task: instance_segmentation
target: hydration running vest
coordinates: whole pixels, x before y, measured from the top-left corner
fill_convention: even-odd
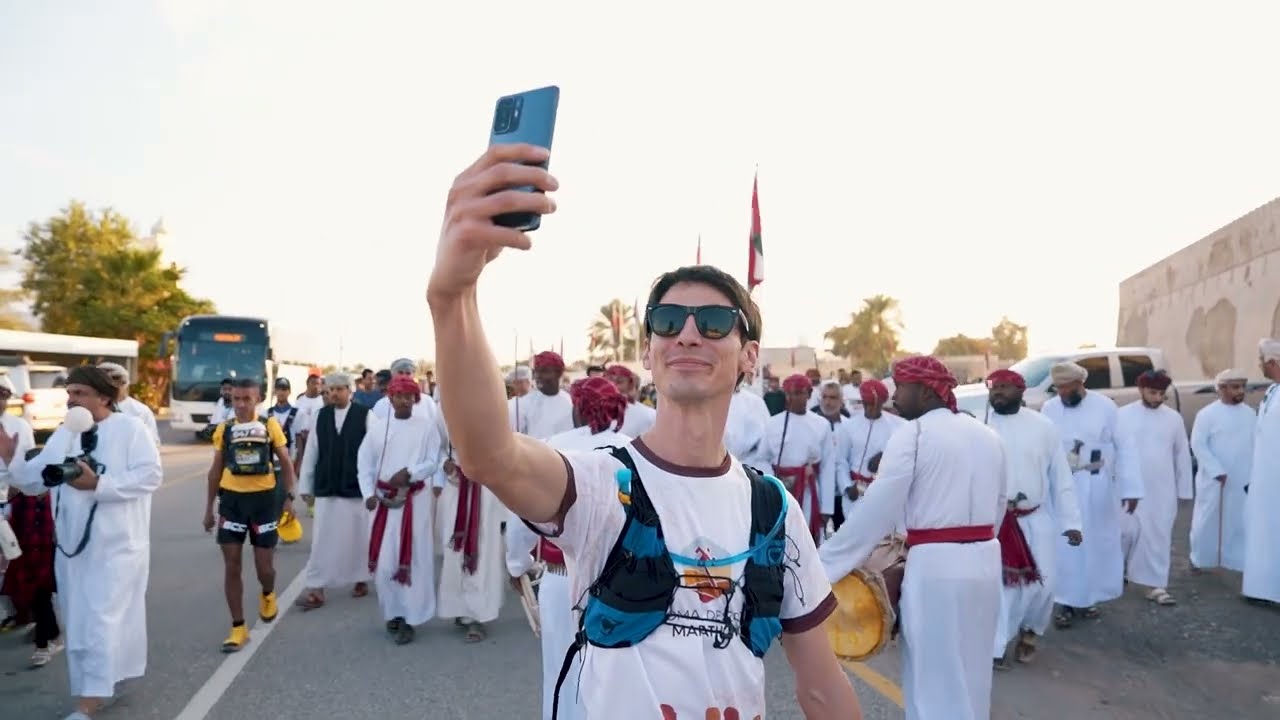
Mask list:
[[[784,591],[785,527],[788,494],[780,481],[743,465],[751,486],[751,524],[746,551],[729,557],[706,560],[672,554],[666,546],[661,523],[627,449],[608,446],[609,453],[625,466],[617,471],[618,497],[625,510],[625,523],[604,564],[602,572],[587,590],[587,601],[580,615],[578,632],[565,657],[554,689],[553,720],[558,717],[560,691],[576,654],[588,644],[604,648],[621,648],[637,645],[670,619],[669,610],[681,581],[674,562],[689,567],[727,567],[746,560],[742,585],[744,597],[737,635],[756,657],[763,657],[781,631],[780,615]],[[728,633],[716,641],[715,647],[724,649],[733,639]]]
[[[272,449],[267,417],[259,417],[258,422],[263,426],[263,435],[233,438],[232,428],[239,423],[234,417],[223,424],[222,445],[224,465],[232,475],[255,476],[273,473]]]

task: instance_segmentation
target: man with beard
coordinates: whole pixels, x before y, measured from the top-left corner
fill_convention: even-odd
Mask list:
[[[890,399],[886,386],[878,380],[872,379],[859,383],[859,412],[843,423],[846,436],[844,464],[849,473],[838,475],[836,479],[840,489],[842,510],[845,518],[849,516],[854,502],[873,480],[874,472],[870,466],[871,460],[882,452],[892,434],[906,422],[899,416],[884,412],[884,404]]]
[[[957,412],[954,375],[937,359],[920,355],[896,363],[894,403],[907,424],[888,439],[875,480],[853,506],[842,529],[824,543],[819,554],[831,582],[838,582],[866,561],[874,549],[905,513],[909,551],[902,583],[900,609],[905,708],[907,720],[985,720],[990,717],[992,669],[988,660],[1000,610],[1001,551],[995,531],[1005,513],[1005,451],[1001,439],[987,427]]]
[[[1057,394],[1043,405],[1042,412],[1055,425],[1073,475],[1074,488],[1082,519],[1082,531],[1090,543],[1073,546],[1065,539],[1058,542],[1056,562],[1059,578],[1055,585],[1055,601],[1062,607],[1054,619],[1056,627],[1069,628],[1078,616],[1091,619],[1101,616],[1097,604],[1119,597],[1123,591],[1124,567],[1120,533],[1121,497],[1125,513],[1133,514],[1143,493],[1143,485],[1131,439],[1117,430],[1117,409],[1114,401],[1102,394],[1087,391],[1083,386],[1089,372],[1073,361],[1053,365],[1050,375]]]
[[[305,571],[307,590],[296,603],[305,610],[317,609],[325,603],[325,588],[353,583],[352,597],[365,597],[368,593],[369,570],[365,553],[370,531],[370,519],[365,507],[358,477],[358,451],[366,434],[367,420],[372,411],[351,401],[352,380],[347,373],[333,373],[324,378],[331,402],[315,412],[311,438],[304,451],[300,483],[303,498],[312,497],[315,509],[311,551]]]
[[[1252,602],[1280,604],[1280,551],[1275,536],[1275,521],[1280,515],[1280,339],[1262,339],[1259,344],[1259,365],[1266,378],[1272,382],[1259,408],[1255,432],[1254,447],[1245,513],[1245,560],[1242,582],[1242,594]]]
[[[1249,482],[1257,413],[1244,401],[1248,374],[1245,370],[1228,369],[1218,374],[1216,382],[1219,399],[1198,412],[1193,423],[1190,445],[1198,464],[1195,483],[1195,498],[1190,533],[1190,562],[1194,571],[1221,566],[1239,572],[1244,568],[1244,508],[1248,496],[1245,489]]]
[[[987,378],[991,410],[986,422],[1004,442],[1006,451],[1008,503],[998,536],[1001,546],[1004,585],[993,654],[996,669],[1007,669],[1008,645],[1017,636],[1014,655],[1019,662],[1030,662],[1035,652],[1037,636],[1043,636],[1050,622],[1053,606],[1055,537],[1061,533],[1073,547],[1082,543],[1081,520],[1067,459],[1053,423],[1038,412],[1023,409],[1024,378],[1013,370],[996,370]]]
[[[794,374],[784,381],[783,387],[787,394],[787,407],[784,413],[769,417],[760,450],[763,459],[771,463],[774,475],[780,479],[798,502],[809,524],[815,543],[821,543],[823,529],[834,510],[836,458],[831,439],[831,425],[819,414],[809,412],[808,407],[813,387],[810,380],[804,375]]]
[[[573,430],[572,405],[569,393],[560,388],[565,366],[562,356],[554,352],[547,351],[535,355],[533,363],[533,374],[536,391],[528,393],[521,401],[521,416],[517,416],[517,426],[523,428],[522,432],[535,439],[544,440],[558,433]]]
[[[1146,371],[1138,377],[1140,401],[1126,405],[1118,411],[1118,425],[1134,444],[1144,485],[1143,502],[1134,514],[1122,520],[1122,542],[1126,563],[1126,577],[1130,581],[1149,588],[1146,599],[1162,606],[1174,605],[1177,601],[1167,592],[1173,528],[1179,500],[1192,498],[1191,456],[1184,421],[1178,412],[1164,404],[1165,393],[1172,380],[1162,371]]]

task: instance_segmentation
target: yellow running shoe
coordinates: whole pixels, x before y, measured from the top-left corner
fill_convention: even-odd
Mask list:
[[[277,616],[278,612],[276,594],[273,592],[260,595],[259,615],[261,620],[268,623],[273,621]]]
[[[229,635],[222,645],[222,651],[225,653],[231,653],[236,652],[243,648],[249,640],[249,632],[247,626],[242,624],[237,626],[232,627]]]

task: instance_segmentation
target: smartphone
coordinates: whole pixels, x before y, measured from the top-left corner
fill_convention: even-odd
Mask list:
[[[1090,464],[1096,464],[1102,460],[1102,451],[1099,449],[1093,449],[1090,454]],[[1092,475],[1097,475],[1100,473],[1100,469],[1093,469],[1091,472]]]
[[[550,86],[503,97],[497,101],[490,136],[490,145],[524,143],[551,149],[560,92],[558,86]],[[510,213],[493,217],[495,224],[527,232],[539,229],[541,216],[536,213]],[[542,192],[531,186],[523,186],[516,189],[528,192]],[[549,162],[541,165],[546,170]]]

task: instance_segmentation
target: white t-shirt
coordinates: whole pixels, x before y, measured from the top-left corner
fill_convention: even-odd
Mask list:
[[[682,616],[679,628],[665,623],[635,647],[612,649],[586,646],[581,677],[567,677],[561,693],[579,692],[588,717],[607,716],[625,708],[629,717],[709,717],[711,708],[723,717],[731,707],[743,718],[765,717],[764,666],[736,634],[743,596],[740,586],[730,597],[728,610],[734,625],[734,637],[727,648],[716,650],[712,634],[689,631],[688,626],[714,628],[714,621],[724,617],[726,602],[721,589],[727,583],[740,583],[745,562],[724,569],[675,566],[684,584],[675,594],[671,612]],[[679,468],[657,458],[639,439],[627,447],[660,519],[669,551],[688,557],[727,557],[747,550],[750,527],[750,484],[739,462],[728,455],[720,468]],[[563,453],[572,471],[566,500],[571,500],[560,535],[551,539],[564,551],[574,605],[585,606],[585,593],[600,571],[625,522],[624,509],[618,498],[615,472],[623,466],[606,451]],[[819,625],[837,605],[798,503],[788,501],[785,586],[781,616],[784,632],[803,632]],[[538,528],[544,532],[555,529],[545,525]]]

